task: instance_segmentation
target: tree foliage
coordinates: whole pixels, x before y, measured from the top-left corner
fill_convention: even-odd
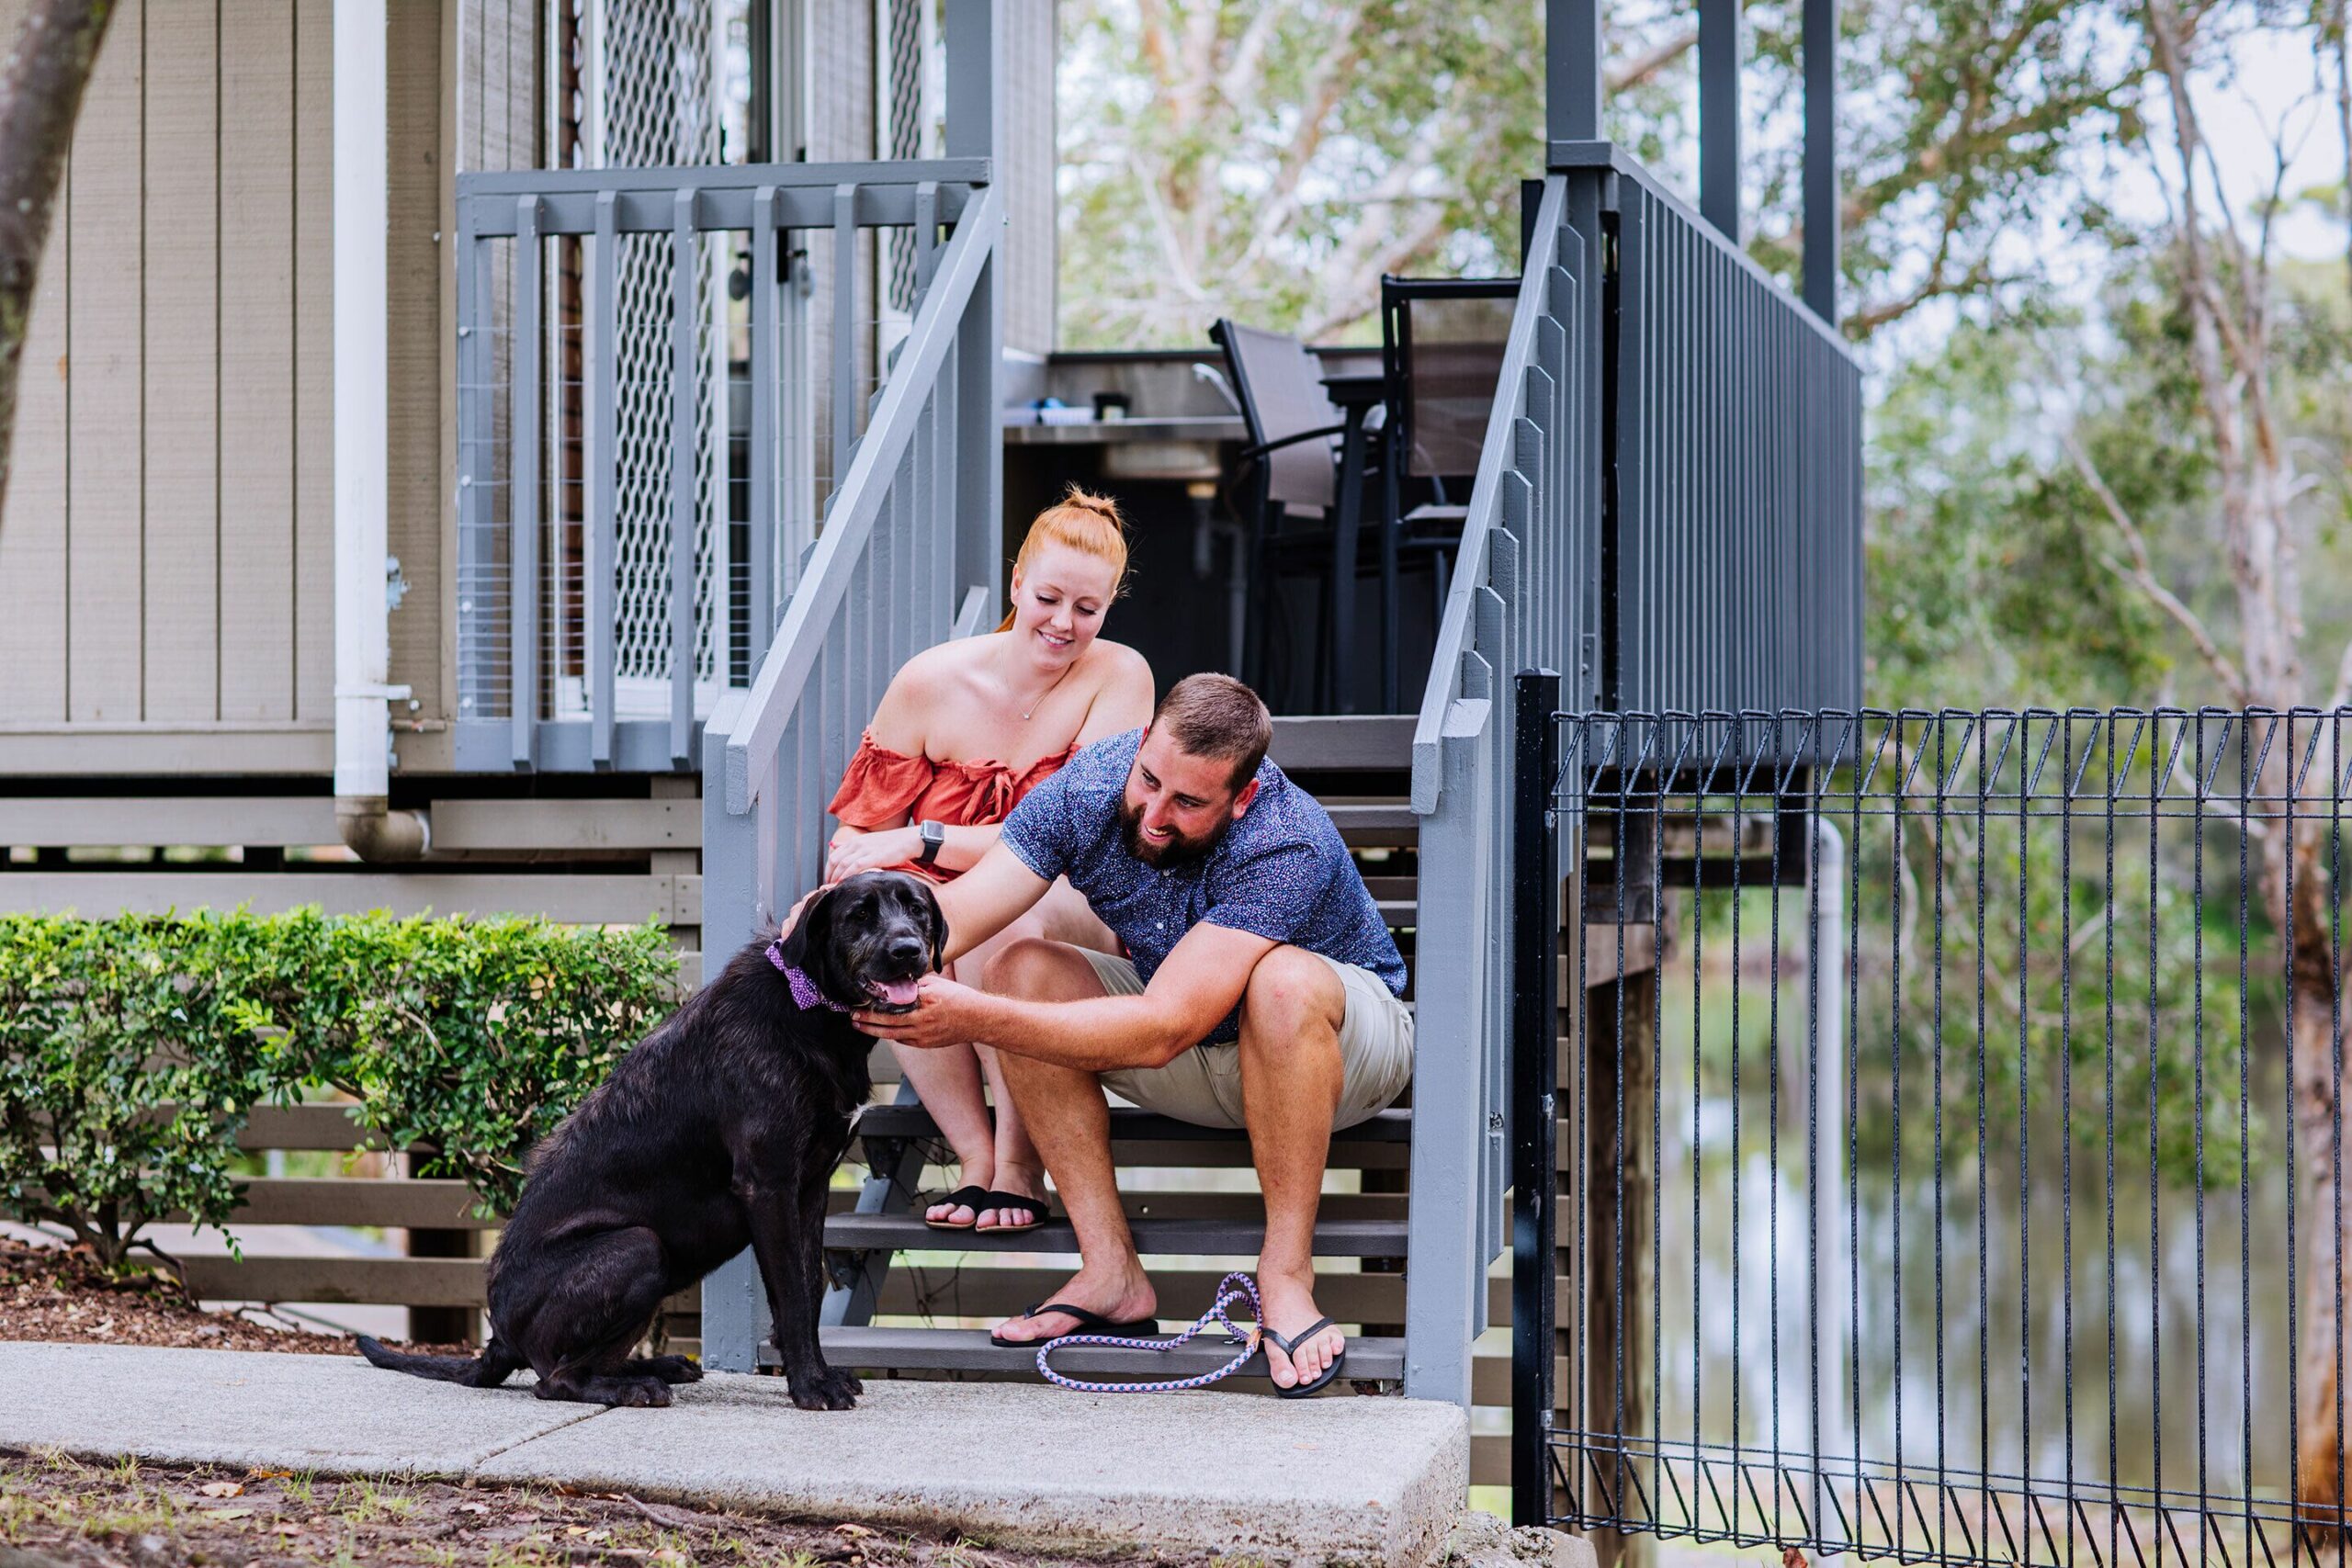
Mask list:
[[[1062,7],[1062,340],[1068,348],[1193,345],[1220,313],[1317,339],[1366,332],[1381,273],[1514,272],[1521,180],[1543,174],[1544,0],[1461,0],[1442,7],[1397,0],[1087,0]],[[2137,78],[2109,8],[2062,0],[1852,0],[1843,7],[1838,131],[1845,178],[1843,266],[1852,296],[1849,330],[1863,337],[1930,302],[2014,290],[2030,275],[2035,231],[2097,215],[2081,153],[2130,129]],[[1696,183],[1695,7],[1672,0],[1606,7],[1606,133],[1688,190]],[[1749,3],[1745,140],[1754,254],[1792,279],[1800,254],[1801,6],[1792,0]]]

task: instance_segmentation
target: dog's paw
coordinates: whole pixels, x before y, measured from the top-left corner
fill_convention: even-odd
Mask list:
[[[649,1358],[642,1368],[647,1373],[666,1384],[692,1383],[702,1380],[705,1372],[699,1365],[686,1357],[672,1355]]]
[[[625,1385],[616,1403],[624,1407],[667,1407],[673,1403],[668,1384],[654,1378],[629,1379]]]
[[[802,1410],[844,1410],[852,1408],[857,1396],[864,1392],[861,1381],[850,1373],[829,1370],[815,1377],[792,1382],[789,1387],[793,1403]]]

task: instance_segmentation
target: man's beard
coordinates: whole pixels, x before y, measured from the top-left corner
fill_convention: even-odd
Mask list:
[[[1232,823],[1229,818],[1214,833],[1204,839],[1193,839],[1172,828],[1167,840],[1157,843],[1144,840],[1141,810],[1122,798],[1118,816],[1124,847],[1132,857],[1163,871],[1174,871],[1200,863],[1213,852]]]

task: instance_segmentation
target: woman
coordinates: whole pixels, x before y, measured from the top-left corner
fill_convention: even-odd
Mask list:
[[[873,869],[899,869],[944,882],[972,865],[996,842],[1002,820],[1019,800],[1088,743],[1147,725],[1156,698],[1149,667],[1135,650],[1098,637],[1105,613],[1121,588],[1128,557],[1125,526],[1114,502],[1075,488],[1033,522],[1012,567],[1011,612],[994,634],[941,644],[915,656],[892,680],[829,809],[841,824],[831,841],[826,881]],[[1013,1111],[992,1049],[972,1045],[945,1051],[899,1049],[899,1062],[961,1164],[964,1186],[928,1205],[924,1218],[933,1228],[1012,1232],[1035,1228],[1046,1215],[1043,1164]],[[1003,944],[1029,935],[1115,952],[1115,941],[1074,890],[1061,882],[1023,919],[955,964],[956,978],[975,985],[989,957]],[[983,1081],[997,1108],[992,1124]]]

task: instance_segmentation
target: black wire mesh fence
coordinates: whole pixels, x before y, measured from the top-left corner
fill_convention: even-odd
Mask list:
[[[2346,1536],[2344,900],[2352,712],[2182,711],[1563,715],[1541,678],[1522,676],[1520,931],[1515,1069],[1520,1507],[1572,1526],[1951,1563],[2338,1562]],[[1525,836],[1556,834],[1573,868],[1567,919],[1543,908],[1550,861]]]

